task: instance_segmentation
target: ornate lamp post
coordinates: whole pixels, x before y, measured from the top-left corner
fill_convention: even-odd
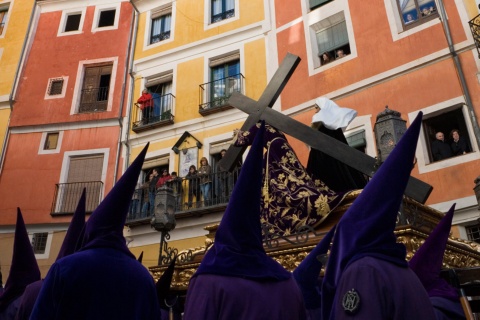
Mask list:
[[[176,254],[171,250],[169,250],[167,242],[170,238],[169,232],[173,230],[176,226],[175,213],[175,198],[172,189],[165,186],[163,186],[156,191],[154,214],[151,221],[151,227],[160,232],[161,234],[161,238],[159,251],[158,266],[171,260],[170,254]],[[163,255],[163,251],[165,251],[165,255]]]
[[[401,118],[401,113],[388,108],[388,106],[386,106],[384,111],[378,114],[374,128],[377,146],[379,163],[384,162],[395,146],[406,131],[406,121]]]

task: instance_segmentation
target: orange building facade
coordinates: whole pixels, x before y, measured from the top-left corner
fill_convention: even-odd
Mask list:
[[[334,101],[341,106],[358,110],[358,116],[345,131],[347,138],[362,135],[363,141],[362,150],[373,157],[378,156],[378,147],[374,131],[377,115],[388,107],[399,112],[408,125],[421,110],[424,114],[422,131],[416,153],[417,162],[411,175],[432,185],[433,190],[425,204],[445,212],[453,203],[457,203],[454,222],[458,227],[458,237],[474,239],[478,234],[478,204],[473,190],[475,178],[479,176],[480,163],[478,117],[480,113],[479,57],[468,22],[479,12],[475,4],[468,1],[422,1],[374,0],[367,3],[341,0],[329,1],[275,1],[276,37],[279,60],[289,52],[298,55],[302,60],[281,95],[281,111],[306,124],[310,124],[316,98],[324,96]],[[448,140],[451,129],[458,129],[467,142],[469,150],[464,154],[437,161],[433,157],[431,147],[436,132],[442,131]],[[292,144],[305,164],[308,153],[304,143],[292,139]],[[329,62],[321,56],[325,53],[330,56]],[[345,53],[343,57],[338,55],[339,49]]]
[[[0,206],[0,223],[3,229],[3,236],[11,241],[3,241],[6,251],[11,251],[12,241],[7,229],[14,230],[17,206],[21,208],[34,248],[38,245],[44,249],[37,257],[43,275],[54,260],[83,188],[87,189],[87,212],[93,211],[123,172],[122,129],[126,109],[124,88],[129,84],[128,65],[130,57],[130,39],[133,27],[133,9],[131,3],[124,1],[98,1],[94,4],[86,5],[83,1],[51,2],[37,1],[33,16],[33,23],[28,38],[25,57],[15,93],[13,110],[10,118],[8,139],[0,182],[0,192],[2,199]],[[2,258],[2,266],[9,264],[9,258]]]

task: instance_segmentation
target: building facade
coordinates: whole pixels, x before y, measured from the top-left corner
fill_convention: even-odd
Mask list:
[[[128,65],[130,57],[130,41],[134,23],[133,6],[127,1],[98,1],[94,2],[74,1],[36,1],[21,72],[17,76],[13,108],[9,123],[9,132],[0,183],[0,192],[2,199],[0,207],[3,236],[11,240],[3,244],[11,248],[17,207],[21,208],[43,276],[55,260],[69,222],[84,187],[87,193],[87,212],[92,212],[122,173],[124,165],[121,140],[123,121],[127,107],[124,87],[128,86]],[[2,256],[2,266],[8,265],[10,260]]]

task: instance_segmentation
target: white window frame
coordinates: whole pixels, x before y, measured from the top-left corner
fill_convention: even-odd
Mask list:
[[[211,6],[212,0],[204,0],[204,30],[208,30],[240,19],[240,2],[239,0],[235,0],[235,13],[233,17],[226,19],[224,19],[221,21],[213,23],[211,21]]]
[[[3,28],[3,32],[0,34],[0,38],[4,38],[6,33],[8,24],[9,24],[11,12],[12,11],[11,9],[13,6],[13,1],[9,2],[2,3],[0,4],[0,8],[7,8],[6,21],[6,22]]]
[[[353,59],[357,57],[357,53],[353,27],[350,14],[348,2],[347,0],[336,0],[322,6],[320,10],[314,10],[306,14],[306,23],[304,24],[307,50],[308,54],[307,61],[309,73],[310,76],[314,75]],[[321,30],[328,26],[334,25],[338,20],[345,20],[350,48],[350,54],[342,58],[321,66],[320,61],[316,36],[316,32]],[[306,9],[309,10],[308,5]]]
[[[75,8],[77,9],[72,9],[66,10],[62,12],[62,16],[60,21],[59,28],[57,32],[57,37],[63,36],[67,36],[81,34],[83,33],[83,29],[85,18],[86,12],[86,8]],[[64,31],[66,26],[68,16],[73,15],[75,14],[81,14],[81,17],[79,25],[79,29],[76,31],[70,31],[66,32]]]
[[[66,89],[68,82],[69,77],[67,76],[59,76],[61,77],[49,78],[48,80],[48,84],[46,88],[44,99],[46,100],[55,99],[64,98],[66,93]],[[61,94],[55,95],[50,95],[49,93],[49,89],[53,81],[59,80],[62,79],[63,79],[63,83],[62,90]]]
[[[396,1],[398,0],[384,0],[385,8],[386,13],[393,41],[396,41],[404,38],[431,27],[437,24],[441,23],[440,19],[433,19],[420,24],[414,27],[404,30],[401,19],[402,18],[398,10],[398,7]],[[438,8],[438,4],[436,0],[437,9]]]
[[[166,5],[162,6],[154,9],[147,12],[145,31],[144,40],[144,49],[148,48],[157,47],[157,46],[172,42],[174,40],[175,28],[176,6],[176,1]],[[155,17],[157,11],[162,11],[162,13],[159,17],[170,12],[171,16],[170,35],[169,39],[162,40],[156,43],[150,44],[151,36],[152,20],[154,15]]]
[[[48,232],[47,240],[45,248],[45,252],[42,254],[35,254],[35,258],[38,259],[48,259],[50,255],[51,246],[53,237],[53,231],[48,231],[42,230],[44,231],[38,231],[30,232],[28,233],[30,244],[31,244],[33,239],[33,235],[36,233],[46,233]]]
[[[111,4],[99,6],[96,6],[95,9],[94,16],[92,24],[92,30],[91,28],[92,33],[100,31],[105,31],[118,29],[118,25],[120,17],[121,11],[120,12],[122,2],[113,5]],[[115,17],[114,24],[113,26],[99,27],[98,26],[101,12],[105,11],[109,11],[110,10],[115,10]]]
[[[61,147],[63,139],[64,131],[63,131],[47,131],[42,133],[42,135],[39,147],[38,153],[39,155],[44,154],[55,154],[60,152]],[[54,149],[45,150],[44,147],[47,137],[49,133],[55,133],[58,132],[59,135],[57,143],[57,147]]]
[[[104,112],[111,111],[113,106],[113,100],[115,92],[116,75],[118,67],[118,57],[111,57],[109,58],[80,61],[77,69],[77,73],[75,81],[74,91],[70,113],[70,115],[77,114],[79,110],[81,98],[81,92],[85,73],[85,69],[88,67],[105,63],[112,63],[112,71],[109,90],[109,95],[108,99],[107,108]]]
[[[442,161],[430,162],[427,138],[423,129],[420,135],[416,152],[417,165],[420,174],[426,173],[458,165],[464,163],[480,159],[480,153],[476,141],[470,117],[468,115],[468,110],[464,98],[461,96],[409,113],[408,116],[410,123],[415,119],[419,111],[423,111],[423,119],[427,119],[453,108],[459,104],[463,104],[462,111],[467,129],[467,133],[470,139],[473,151],[465,155],[450,158]]]
[[[375,144],[375,140],[374,131],[371,123],[372,115],[362,115],[364,116],[359,116],[354,119],[347,127],[344,132],[345,137],[348,137],[357,133],[360,131],[364,130],[366,143],[365,152],[368,156],[375,157],[377,156]]]

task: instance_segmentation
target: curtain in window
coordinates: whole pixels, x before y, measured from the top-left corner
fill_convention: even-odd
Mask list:
[[[224,0],[212,0],[212,14],[215,15],[219,14],[223,12],[222,7],[222,1]]]
[[[168,14],[152,20],[152,37],[159,36],[163,33],[169,32],[171,29],[171,14]]]
[[[344,45],[349,43],[348,39],[348,35],[345,21],[337,24],[326,29],[322,30],[317,33],[317,41],[320,55],[325,52],[331,51]]]
[[[226,6],[225,11],[227,11],[235,9],[235,0],[226,0]]]

